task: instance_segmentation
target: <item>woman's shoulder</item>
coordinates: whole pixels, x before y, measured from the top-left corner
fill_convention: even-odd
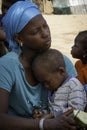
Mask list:
[[[18,55],[14,52],[8,52],[8,53],[4,55],[1,57],[0,56],[0,61],[8,60],[15,59],[15,60],[18,59]]]
[[[77,72],[71,60],[65,55],[63,55],[63,57],[65,62],[66,68],[66,72],[67,70],[68,75],[71,75],[76,77],[77,76]]]
[[[0,65],[6,66],[12,64],[10,65],[14,64],[19,61],[18,59],[18,55],[14,52],[10,52],[4,55],[5,56],[0,57]]]

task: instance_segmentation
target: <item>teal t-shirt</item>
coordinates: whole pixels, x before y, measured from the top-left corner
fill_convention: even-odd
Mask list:
[[[63,55],[63,56],[65,63],[66,67],[66,71],[70,77],[71,76],[77,77],[77,72],[73,64],[67,56]]]
[[[48,93],[47,89],[46,89],[40,84],[37,85],[32,87],[26,80],[25,76],[25,72],[23,67],[20,61],[19,60],[18,55],[14,52],[9,52],[9,53],[5,55],[0,58],[0,88],[2,88],[9,92],[10,93],[9,102],[9,113],[22,116],[25,117],[31,117],[33,111],[35,107],[44,109],[48,104],[48,96],[47,98]],[[77,76],[76,75],[76,71],[73,65],[69,59],[65,56],[64,55],[64,59],[66,64],[66,68],[69,75]]]
[[[0,58],[0,88],[2,88],[6,90],[10,93],[9,102],[9,113],[22,116],[25,117],[31,117],[32,113],[35,107],[40,108],[40,107],[44,109],[47,105],[48,104],[47,93],[48,95],[47,89],[46,89],[40,84],[37,85],[32,87],[26,80],[25,75],[24,69],[20,61],[19,60],[18,56],[15,52],[11,52]]]

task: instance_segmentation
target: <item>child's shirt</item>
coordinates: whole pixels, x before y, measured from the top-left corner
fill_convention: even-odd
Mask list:
[[[78,75],[77,77],[83,85],[87,84],[87,64],[82,64],[81,60],[79,60],[75,63],[75,67],[77,71]]]
[[[49,92],[49,97],[48,95],[49,102],[49,106],[52,113],[54,113],[55,116],[60,115],[60,114],[65,112],[72,108],[83,110],[85,109],[86,103],[86,94],[83,86],[77,78],[72,77],[68,77],[64,83],[53,93]]]

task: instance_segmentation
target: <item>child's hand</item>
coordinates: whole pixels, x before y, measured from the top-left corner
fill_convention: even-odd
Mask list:
[[[42,118],[44,114],[43,113],[40,109],[35,109],[33,113],[33,118],[36,118],[34,119],[38,118]]]

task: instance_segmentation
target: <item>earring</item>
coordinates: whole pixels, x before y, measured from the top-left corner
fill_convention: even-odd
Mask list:
[[[23,45],[22,41],[20,44],[21,48]]]

